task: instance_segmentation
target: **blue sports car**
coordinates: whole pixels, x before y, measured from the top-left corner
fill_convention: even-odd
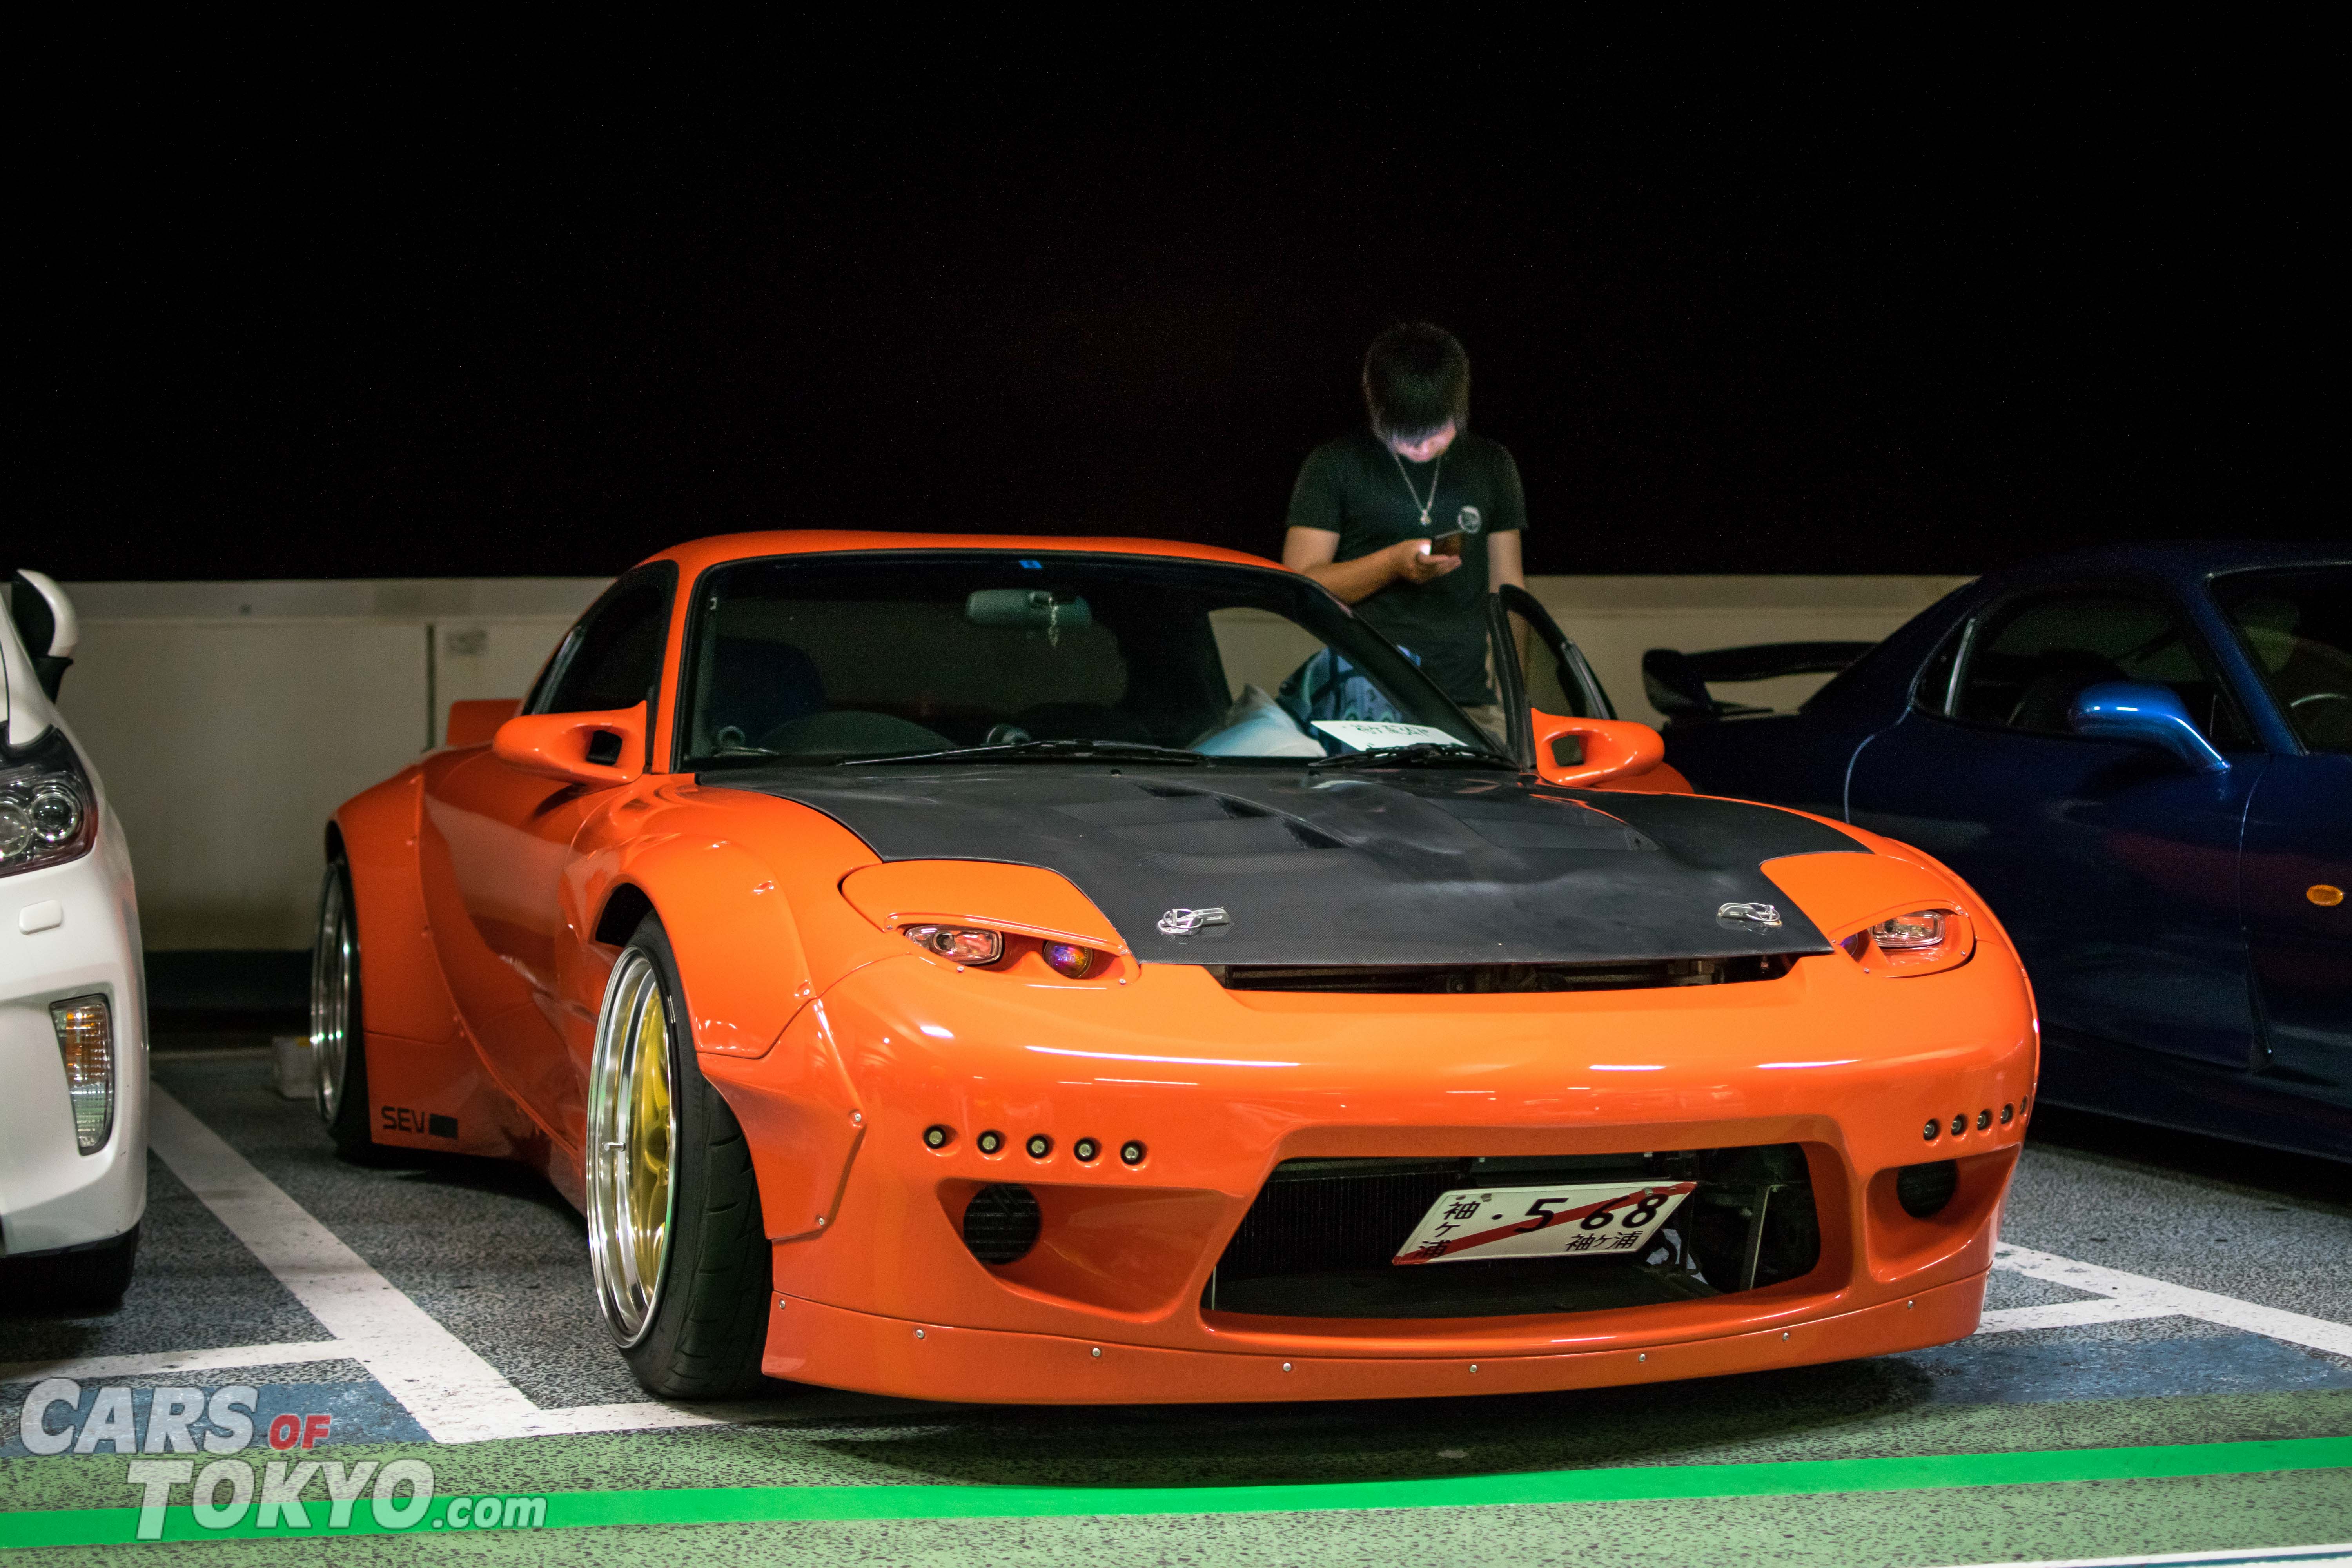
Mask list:
[[[1643,671],[1653,703],[1667,715],[1667,758],[1701,791],[1782,803],[1855,823],[1928,850],[1972,882],[2014,936],[2038,994],[2044,1029],[2042,1100],[2352,1161],[2352,550],[2236,544],[2105,547],[1992,574],[1947,597],[1878,646],[1815,644],[1648,655]],[[1707,683],[1843,667],[1796,713],[1766,714],[1720,700]]]

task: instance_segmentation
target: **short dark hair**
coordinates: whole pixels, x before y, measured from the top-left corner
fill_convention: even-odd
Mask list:
[[[1361,384],[1373,427],[1384,436],[1418,437],[1435,431],[1450,421],[1466,426],[1470,379],[1468,355],[1451,332],[1428,322],[1405,322],[1388,328],[1374,340],[1365,357]]]

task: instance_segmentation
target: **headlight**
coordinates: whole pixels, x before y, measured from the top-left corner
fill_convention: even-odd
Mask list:
[[[929,952],[961,965],[991,967],[1001,973],[1019,974],[1034,963],[1065,979],[1103,979],[1118,966],[1113,953],[1064,940],[982,927],[924,922],[908,924],[895,929]]]
[[[1965,914],[1950,908],[1928,908],[1885,918],[1849,933],[1837,944],[1868,973],[1892,977],[1909,977],[1957,968],[1974,954],[1973,924]]]
[[[902,933],[929,952],[960,963],[983,965],[995,963],[1003,953],[1003,935],[992,930],[923,924],[902,927]]]
[[[54,728],[22,753],[0,751],[0,877],[68,861],[87,852],[95,837],[96,812],[92,790],[75,753],[60,730]]]

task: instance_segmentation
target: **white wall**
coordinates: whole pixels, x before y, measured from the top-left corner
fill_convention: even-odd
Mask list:
[[[145,940],[151,950],[299,948],[309,945],[324,824],[334,806],[437,743],[449,702],[466,697],[520,696],[572,619],[604,586],[604,579],[509,581],[68,584],[83,631],[59,703],[102,776],[132,848]]]
[[[131,841],[147,945],[154,951],[306,947],[310,941],[324,822],[335,805],[437,743],[449,702],[462,698],[521,696],[566,627],[604,585],[597,578],[512,580],[70,584],[83,634],[60,703],[103,777]],[[1657,721],[1643,698],[1638,666],[1645,647],[1706,648],[1778,640],[1876,640],[1966,579],[1896,577],[1543,577],[1530,586],[1587,653],[1624,717]],[[1730,689],[1738,700],[1790,707],[1824,679],[1816,676]]]

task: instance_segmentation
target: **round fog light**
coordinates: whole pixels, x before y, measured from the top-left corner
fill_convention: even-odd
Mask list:
[[[1041,1133],[1030,1136],[1025,1144],[1026,1152],[1032,1159],[1044,1160],[1050,1152],[1053,1146],[1051,1139]]]
[[[1078,1139],[1073,1145],[1072,1152],[1075,1158],[1081,1163],[1093,1163],[1100,1154],[1100,1146],[1095,1139],[1087,1137]]]
[[[1123,1163],[1131,1166],[1139,1164],[1145,1159],[1146,1151],[1145,1145],[1139,1141],[1129,1140],[1121,1146],[1119,1155]]]
[[[1924,1137],[1927,1142],[1935,1142],[1941,1134],[1941,1121],[1937,1119],[1930,1119],[1925,1123]]]
[[[1042,1227],[1042,1214],[1033,1194],[1026,1187],[1014,1184],[991,1184],[974,1194],[964,1213],[961,1228],[964,1241],[973,1257],[985,1264],[1001,1265],[1018,1261],[1034,1247]]]
[[[1954,1116],[1950,1124],[1950,1132],[1957,1137],[1965,1133],[1968,1126],[1968,1118],[1964,1112]]]
[[[1905,1166],[1896,1173],[1896,1195],[1904,1210],[1912,1216],[1924,1219],[1933,1216],[1948,1205],[1958,1188],[1958,1164],[1950,1160]]]
[[[975,1142],[980,1152],[987,1155],[992,1155],[1000,1152],[1003,1145],[1003,1135],[997,1131],[990,1130],[980,1133]]]
[[[938,1150],[946,1147],[951,1141],[953,1136],[952,1130],[943,1125],[936,1124],[926,1129],[922,1138],[928,1148]]]

